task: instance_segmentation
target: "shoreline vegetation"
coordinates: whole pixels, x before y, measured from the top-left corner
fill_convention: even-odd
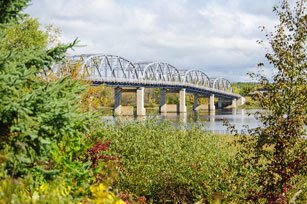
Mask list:
[[[116,126],[101,122],[101,114],[97,109],[103,104],[110,106],[112,92],[104,86],[94,87],[82,78],[78,72],[79,64],[65,61],[65,52],[77,44],[77,39],[70,44],[62,44],[56,40],[59,33],[51,27],[41,31],[39,21],[21,13],[31,0],[9,0],[0,2],[0,165],[0,204],[13,203],[32,203],[125,204],[170,203],[218,204],[225,203],[269,203],[273,204],[296,203],[306,203],[307,198],[306,153],[306,132],[303,127],[306,123],[306,60],[307,16],[302,6],[307,1],[298,1],[295,18],[291,18],[287,1],[282,1],[280,10],[275,7],[274,12],[281,17],[280,21],[288,26],[295,21],[296,28],[288,30],[293,40],[284,42],[285,37],[282,29],[277,30],[278,36],[272,35],[275,54],[268,54],[267,59],[280,69],[272,83],[261,78],[259,85],[269,91],[267,95],[257,94],[261,109],[269,110],[271,114],[257,113],[264,125],[254,129],[248,129],[246,134],[240,133],[228,123],[233,135],[224,135],[205,132],[201,123],[194,123],[188,128],[182,123],[175,126],[168,122],[161,122],[153,119],[119,122]],[[145,93],[149,106],[157,106],[159,93],[155,90]],[[65,63],[62,74],[53,73],[50,68],[53,63]],[[253,84],[241,89],[242,84],[235,85],[237,91],[243,90],[247,96]],[[168,104],[177,103],[178,97],[170,94]],[[187,104],[192,104],[193,98],[188,95]],[[290,49],[278,46],[290,44]],[[251,100],[249,106],[258,105]],[[128,105],[131,97],[127,97]],[[281,29],[286,25],[280,24]],[[293,104],[297,104],[293,110]]]
[[[252,97],[248,96],[245,97],[246,101],[245,104],[238,106],[238,109],[244,109],[248,110],[253,109],[261,109],[261,107],[259,103],[259,102],[253,100]]]

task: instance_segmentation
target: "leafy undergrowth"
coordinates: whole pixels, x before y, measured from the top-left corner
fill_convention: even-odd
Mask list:
[[[102,183],[98,184],[91,185],[88,193],[84,187],[79,187],[78,189],[74,189],[74,186],[68,184],[60,179],[54,180],[50,182],[46,183],[37,183],[37,185],[32,185],[36,183],[30,175],[24,179],[18,179],[8,178],[0,180],[0,203],[66,203],[71,203],[86,204],[90,203],[105,204],[124,204],[126,203],[117,196],[108,188]]]
[[[96,136],[104,140],[111,139],[111,143],[109,148],[110,152],[120,158],[120,163],[124,167],[115,185],[122,190],[128,190],[134,194],[145,196],[151,203],[173,203],[194,202],[202,200],[207,201],[212,201],[212,196],[219,193],[225,197],[231,196],[232,186],[236,186],[236,179],[230,179],[234,175],[228,165],[234,158],[235,152],[235,148],[228,145],[231,136],[221,135],[216,135],[203,131],[203,127],[199,126],[188,128],[182,125],[181,128],[174,128],[172,124],[164,122],[160,124],[156,119],[136,122],[124,122],[115,127],[106,125],[96,133]]]

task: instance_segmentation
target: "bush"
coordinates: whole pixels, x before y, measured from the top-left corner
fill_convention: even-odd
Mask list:
[[[229,162],[234,159],[235,149],[227,145],[227,136],[223,135],[216,135],[204,132],[203,127],[199,126],[194,126],[187,130],[187,127],[175,128],[169,123],[164,122],[160,123],[156,120],[145,120],[147,121],[129,122],[125,122],[115,126],[104,125],[95,135],[105,140],[111,138],[110,152],[118,156],[124,171],[120,171],[120,179],[116,181],[118,186],[122,191],[127,190],[137,195],[143,195],[152,202],[157,203],[164,203],[168,202],[175,203],[198,201],[203,198],[210,200],[212,194],[218,192],[226,195],[230,195],[232,190],[231,185],[232,170],[227,167]]]

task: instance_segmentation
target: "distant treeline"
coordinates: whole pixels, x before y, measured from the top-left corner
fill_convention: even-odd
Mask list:
[[[255,82],[234,82],[236,83],[232,83],[233,89],[234,92],[239,94],[243,96],[247,96],[251,93],[253,92],[260,87],[260,84]]]

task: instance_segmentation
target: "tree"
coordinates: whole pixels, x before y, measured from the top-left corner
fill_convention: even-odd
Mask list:
[[[39,27],[40,26],[38,21],[29,17],[25,17],[16,24],[11,26],[6,27],[3,31],[3,37],[1,41],[1,47],[0,51],[2,52],[15,50],[16,51],[21,51],[25,49],[29,49],[30,47],[34,47],[39,50],[43,50],[47,48],[48,33],[40,30]]]
[[[28,3],[32,0],[3,0],[1,1],[0,2],[0,24],[8,23],[12,21],[12,20],[16,20],[19,18],[24,16],[24,15],[20,13],[20,12],[28,6]]]
[[[0,201],[7,203],[49,202],[51,203],[66,202],[74,203],[80,201],[91,202],[85,198],[91,195],[91,201],[103,203],[125,203],[120,200],[105,186],[113,172],[118,158],[104,154],[110,142],[103,142],[99,138],[92,136],[93,116],[92,111],[86,112],[81,108],[82,97],[87,86],[78,79],[74,79],[78,66],[59,77],[55,75],[48,75],[54,64],[63,64],[66,50],[74,46],[75,42],[66,45],[58,44],[54,35],[50,36],[50,27],[46,32],[39,30],[39,25],[37,21],[19,13],[20,9],[14,9],[15,15],[6,12],[0,14],[0,33],[0,176]],[[22,5],[29,1],[16,0],[8,1],[0,1],[0,5]],[[95,185],[103,180],[104,184]],[[105,195],[97,195],[98,191]],[[96,124],[102,122],[97,120]]]
[[[239,91],[239,90],[237,86],[233,86],[233,93],[237,93],[238,95]]]
[[[247,86],[248,85],[244,86],[240,89],[239,94],[243,96],[248,96],[254,91],[255,87]]]
[[[307,123],[307,108],[306,104],[307,98],[307,19],[306,0],[298,0],[293,10],[286,0],[282,0],[279,7],[274,7],[273,12],[279,17],[280,23],[275,27],[277,31],[265,33],[272,50],[265,55],[269,63],[274,67],[276,71],[271,82],[266,78],[258,74],[251,75],[258,79],[261,87],[268,91],[266,94],[257,93],[254,100],[259,101],[261,108],[266,112],[257,112],[255,116],[262,121],[263,126],[253,129],[248,129],[248,135],[240,134],[240,141],[244,148],[240,151],[239,155],[245,155],[242,162],[244,166],[255,170],[256,174],[254,180],[257,186],[250,190],[248,199],[253,200],[258,202],[263,201],[266,203],[288,203],[290,199],[291,194],[294,200],[302,191],[303,186],[306,181],[306,154],[307,150],[306,139],[306,129],[303,128]],[[264,65],[261,62],[259,66]]]
[[[51,81],[47,81],[42,78],[43,71],[54,63],[58,62],[63,59],[65,52],[75,44],[75,42],[67,45],[58,45],[49,49],[47,48],[48,34],[40,30],[37,20],[20,15],[19,11],[24,7],[28,1],[14,0],[16,1],[1,1],[1,10],[6,9],[6,12],[0,14],[1,29],[0,32],[0,108],[0,155],[6,155],[6,170],[13,176],[23,176],[30,172],[37,173],[46,177],[60,172],[58,169],[60,166],[58,158],[53,157],[57,152],[66,150],[61,149],[61,144],[75,142],[76,144],[66,149],[71,155],[75,154],[74,151],[79,151],[81,147],[78,143],[82,145],[87,138],[83,135],[89,127],[88,116],[80,111],[78,102],[81,100],[81,94],[85,87],[76,80],[70,80],[69,76],[63,77],[57,80]],[[68,158],[66,161],[72,163]]]

